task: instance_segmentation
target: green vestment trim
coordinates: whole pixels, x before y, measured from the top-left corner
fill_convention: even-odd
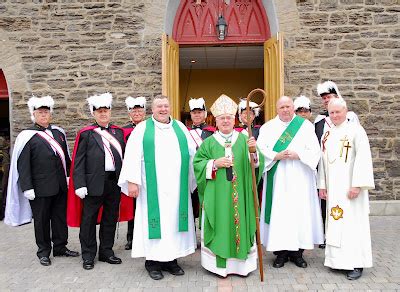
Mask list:
[[[238,196],[238,202],[239,224],[235,223],[233,200],[232,194],[234,190],[232,181],[227,181],[225,168],[217,170],[215,179],[210,180],[206,179],[207,162],[225,156],[225,148],[212,136],[204,140],[204,141],[196,153],[193,163],[197,182],[200,205],[203,209],[202,217],[204,217],[203,234],[204,245],[215,254],[217,267],[226,267],[226,259],[234,258],[246,260],[255,240],[256,222],[252,189],[252,179],[250,162],[248,157],[249,153],[247,143],[247,137],[240,133],[236,141],[232,146],[232,150],[234,161],[233,171],[236,176],[236,188]],[[237,248],[236,235],[236,229],[238,225],[240,235],[239,248]],[[260,169],[264,169],[264,157],[259,155]],[[258,173],[262,174],[262,170]]]
[[[279,138],[276,142],[274,146],[273,151],[280,152],[286,149],[289,145],[297,133],[305,119],[299,116],[295,116],[295,117],[283,132]],[[278,159],[274,165],[267,173],[267,184],[265,202],[265,223],[269,224],[270,222],[272,204],[274,176],[277,168],[280,161]]]
[[[157,177],[155,155],[155,126],[152,118],[146,119],[146,127],[143,139],[143,147],[146,177],[147,198],[148,216],[148,223],[149,239],[161,239],[161,229],[160,214],[158,198]],[[176,121],[172,120],[172,126],[179,143],[181,158],[180,181],[179,223],[179,232],[188,231],[188,194],[189,158],[190,158],[186,136]]]

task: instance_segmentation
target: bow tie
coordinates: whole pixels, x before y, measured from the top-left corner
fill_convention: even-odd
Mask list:
[[[38,124],[35,124],[36,128],[38,128],[38,130],[45,131],[46,130],[50,130],[51,132],[52,129],[50,124],[48,127],[44,127]]]
[[[322,114],[320,115],[328,116],[329,116],[329,115],[328,111],[324,111],[320,113]]]
[[[202,126],[200,125],[196,126],[192,126],[192,129],[198,129],[202,130]]]
[[[98,127],[102,130],[104,130],[108,131],[109,129],[109,127],[106,127],[100,126]]]

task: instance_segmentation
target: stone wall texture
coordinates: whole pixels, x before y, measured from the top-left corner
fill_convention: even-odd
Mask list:
[[[114,95],[113,121],[117,124],[125,124],[127,120],[124,104],[126,95],[145,95],[150,101],[154,95],[161,93],[161,36],[164,31],[165,16],[168,4],[167,0],[119,0],[114,1],[66,0],[0,0],[0,65],[6,76],[11,93],[11,121],[13,137],[30,123],[25,101],[33,94],[39,95],[50,94],[57,100],[53,123],[61,125],[66,129],[71,143],[78,129],[91,122],[90,115],[85,99],[91,94],[109,91]],[[292,96],[303,94],[312,97],[315,114],[322,108],[320,99],[316,93],[316,83],[330,79],[335,81],[352,110],[357,113],[370,138],[374,161],[376,189],[370,193],[373,199],[400,200],[400,114],[400,0],[274,0],[280,30],[285,36],[285,94]]]

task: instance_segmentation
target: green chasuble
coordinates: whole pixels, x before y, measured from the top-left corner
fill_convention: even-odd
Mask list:
[[[234,159],[233,171],[236,176],[236,182],[227,181],[225,168],[218,169],[216,173],[216,178],[212,180],[206,180],[206,167],[208,162],[225,156],[225,148],[212,136],[206,139],[202,144],[195,155],[193,164],[198,187],[198,192],[200,200],[200,205],[203,206],[204,225],[203,229],[204,237],[204,245],[212,251],[217,256],[217,267],[226,267],[226,259],[231,258],[246,259],[249,252],[254,243],[255,238],[256,226],[252,188],[252,183],[251,166],[248,156],[249,154],[247,142],[247,137],[240,133],[235,143],[232,147],[232,151]],[[260,169],[264,168],[264,157],[259,154],[260,164]],[[238,220],[235,220],[235,213],[239,215]],[[260,175],[257,179],[258,182],[263,171],[259,171]],[[235,212],[235,204],[238,210]],[[234,201],[237,196],[237,202]]]

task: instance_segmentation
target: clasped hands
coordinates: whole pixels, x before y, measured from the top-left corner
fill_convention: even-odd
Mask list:
[[[356,198],[357,198],[361,190],[359,187],[351,187],[348,193],[347,192],[347,196],[350,200]],[[323,199],[327,200],[328,198],[327,190],[325,189],[319,189],[319,196],[322,200]]]
[[[285,149],[287,150],[282,151],[277,154],[276,153],[275,159],[276,161],[281,160],[299,160],[299,157],[297,153],[291,150]]]

